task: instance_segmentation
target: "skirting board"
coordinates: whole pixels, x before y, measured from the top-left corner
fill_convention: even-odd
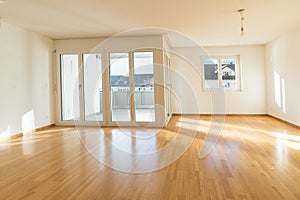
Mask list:
[[[191,114],[185,113],[181,114],[177,113],[173,113],[174,116],[250,116],[248,117],[255,116],[269,116],[266,114],[210,114],[206,113],[202,114]]]
[[[300,129],[300,126],[297,125],[293,123],[287,121],[279,118],[272,115],[268,115],[268,116],[277,120],[285,123]]]
[[[31,134],[36,132],[44,130],[53,126],[55,126],[55,124],[51,124],[49,125],[35,129],[31,131],[23,133],[21,133],[5,138],[0,139],[0,142],[7,141],[21,137],[27,134]],[[300,126],[297,125],[290,122],[284,120],[271,115],[265,114],[225,114],[226,117],[227,116],[249,116],[247,117],[256,116],[267,116],[275,119],[290,125],[300,129]],[[216,116],[221,115],[219,116],[224,116],[225,115],[220,114],[185,114],[173,113],[170,117],[170,118],[173,116],[212,116],[212,115]]]
[[[21,133],[20,133],[10,136],[9,137],[0,139],[0,142],[7,141],[21,137],[27,134],[33,134],[33,133],[47,129],[53,126],[55,126],[55,124],[49,124],[51,125],[44,126],[27,132]]]
[[[245,116],[249,117],[253,116],[251,117],[258,116],[267,116],[275,119],[290,125],[300,129],[300,126],[297,125],[282,119],[276,117],[268,114],[206,114],[208,113],[202,114],[185,114],[173,113],[174,116],[213,116],[211,115],[216,116],[242,116],[240,117]]]

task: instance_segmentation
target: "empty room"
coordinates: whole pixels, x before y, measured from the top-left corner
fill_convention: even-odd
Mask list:
[[[164,200],[241,199],[300,199],[300,105],[299,101],[300,71],[300,0],[196,0],[178,1],[80,0],[69,1],[47,0],[0,0],[0,92],[0,199],[38,199]]]

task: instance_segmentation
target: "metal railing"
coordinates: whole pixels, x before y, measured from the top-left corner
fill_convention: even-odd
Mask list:
[[[154,104],[154,91],[135,91],[134,94],[135,106],[137,109],[142,108],[153,108]],[[112,105],[112,109],[125,108],[130,108],[130,92],[128,91],[111,91]]]

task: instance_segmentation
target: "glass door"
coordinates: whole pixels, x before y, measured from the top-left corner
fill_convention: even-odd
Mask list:
[[[155,122],[155,109],[154,86],[154,57],[153,52],[134,52],[130,53],[110,53],[110,98],[111,118],[112,122]]]
[[[167,113],[167,117],[170,117],[172,111],[171,110],[171,88],[170,71],[170,59],[168,55],[165,55],[165,64],[166,62],[165,71],[165,94],[166,92],[165,97],[165,104]]]
[[[134,110],[136,122],[155,122],[155,107],[154,100],[155,102],[154,93],[154,67],[153,52],[133,52],[134,66],[134,99],[135,105]]]
[[[79,70],[78,69],[79,65],[78,64],[79,59],[78,54],[61,54],[60,57],[61,69],[60,67],[61,81],[61,120],[64,121],[72,121],[76,120],[76,121],[80,120],[80,105],[79,86],[80,88],[78,77]]]
[[[128,126],[154,123],[158,120],[163,121],[160,117],[164,113],[160,114],[155,108],[157,103],[162,104],[156,97],[155,90],[162,91],[160,87],[155,88],[154,63],[154,51],[134,51],[136,52],[112,53],[106,54],[94,53],[60,54],[60,94],[58,99],[60,99],[60,123],[70,124],[73,123],[84,125],[116,125],[117,121],[122,125]],[[103,66],[109,66],[107,71]]]
[[[103,121],[103,101],[102,78],[102,63],[101,54],[83,54],[83,85],[84,91],[83,89],[84,103],[84,121]]]
[[[110,96],[111,122],[127,122],[131,121],[131,103],[130,74],[129,53],[110,53]]]

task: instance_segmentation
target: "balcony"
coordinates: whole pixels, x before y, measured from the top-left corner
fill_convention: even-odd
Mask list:
[[[147,91],[144,91],[144,88],[139,90],[137,87],[134,93],[135,107],[135,111],[136,121],[141,122],[155,122],[154,96],[154,92],[153,88],[147,88]],[[112,121],[131,121],[130,114],[130,93],[128,88],[120,87],[112,87],[111,92],[111,107]],[[103,121],[103,110],[101,105],[103,105],[103,99],[102,91],[99,91],[99,106],[100,104],[99,112],[91,114],[86,116],[86,121]]]

